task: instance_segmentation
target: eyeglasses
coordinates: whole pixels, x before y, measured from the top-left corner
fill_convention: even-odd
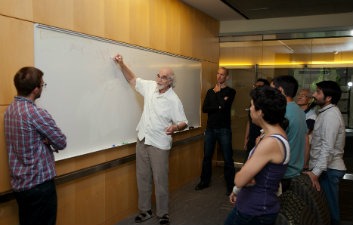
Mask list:
[[[303,97],[307,98],[311,98],[312,97],[304,94],[297,94],[297,98],[305,98]]]
[[[163,80],[161,81],[166,81],[170,79],[167,75],[162,75],[162,76],[158,74],[156,76],[157,78]]]

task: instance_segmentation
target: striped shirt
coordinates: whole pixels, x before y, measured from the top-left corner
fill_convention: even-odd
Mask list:
[[[57,126],[50,114],[45,110],[37,107],[34,102],[24,97],[16,96],[14,100],[7,109],[4,116],[5,128],[5,136],[8,153],[8,157],[11,177],[11,183],[13,190],[18,191],[27,190],[50,179],[54,178],[56,174],[55,169],[55,161],[53,151],[61,150],[66,147],[66,137]]]

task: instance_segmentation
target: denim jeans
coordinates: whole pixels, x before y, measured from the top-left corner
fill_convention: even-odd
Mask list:
[[[329,206],[331,218],[331,224],[333,225],[340,224],[340,219],[339,198],[339,182],[345,174],[345,171],[332,169],[327,169],[327,171],[325,171],[320,175],[319,179],[320,185],[324,192]]]
[[[271,214],[258,216],[254,216],[243,214],[238,211],[236,207],[234,207],[227,217],[224,223],[224,225],[270,225],[275,224],[276,220],[278,214]]]
[[[233,158],[232,139],[232,133],[230,128],[225,128],[215,129],[207,128],[205,132],[204,143],[204,156],[202,165],[201,182],[208,184],[210,183],[212,172],[212,158],[215,148],[217,142],[219,143],[221,151],[222,151],[224,159],[224,175],[227,187],[227,191],[231,191],[234,185],[234,179],[235,171]]]

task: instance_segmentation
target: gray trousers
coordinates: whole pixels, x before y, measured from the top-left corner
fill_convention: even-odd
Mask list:
[[[164,214],[168,214],[169,198],[169,192],[168,188],[169,184],[168,176],[169,170],[169,150],[162,150],[153,146],[144,144],[144,140],[141,141],[137,140],[136,149],[136,171],[138,194],[138,207],[140,211],[147,211],[151,209],[151,200],[153,184],[152,179],[154,182],[156,201],[156,215],[161,218]]]

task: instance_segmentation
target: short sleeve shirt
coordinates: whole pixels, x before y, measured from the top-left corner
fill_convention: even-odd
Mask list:
[[[139,141],[145,138],[145,144],[154,146],[163,150],[169,150],[171,147],[172,139],[171,135],[167,135],[165,131],[170,125],[182,122],[188,123],[184,111],[183,106],[179,98],[171,87],[164,93],[159,93],[156,82],[154,81],[137,78],[135,88],[144,98],[144,106],[142,115],[137,127]]]

